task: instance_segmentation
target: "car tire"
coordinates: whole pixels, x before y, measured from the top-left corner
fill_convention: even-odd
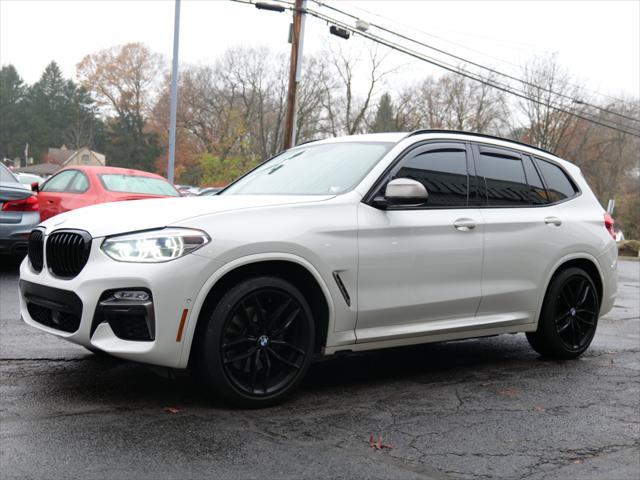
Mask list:
[[[593,281],[587,272],[579,268],[573,267],[561,271],[554,276],[549,285],[543,303],[536,332],[527,332],[526,336],[532,348],[541,355],[545,357],[559,359],[567,359],[576,358],[586,351],[594,337],[597,326],[600,304],[598,293]]]
[[[242,282],[229,289],[212,309],[201,318],[205,323],[200,330],[196,343],[195,371],[197,379],[207,392],[234,406],[250,408],[260,408],[280,402],[294,391],[308,371],[313,355],[315,329],[312,311],[303,294],[289,282],[278,277],[265,276],[252,278]]]

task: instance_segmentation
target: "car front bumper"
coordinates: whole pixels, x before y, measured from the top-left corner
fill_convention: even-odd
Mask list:
[[[93,240],[88,262],[79,274],[71,279],[58,278],[49,272],[46,263],[39,274],[32,268],[27,257],[22,263],[20,269],[20,307],[23,320],[29,325],[77,344],[106,352],[120,358],[172,368],[186,368],[181,359],[184,343],[183,333],[196,318],[191,314],[196,296],[209,276],[220,266],[219,262],[193,253],[169,262],[152,264],[116,262],[105,255],[99,248],[102,238]],[[143,290],[149,292],[151,305],[142,306],[152,317],[150,338],[141,341],[136,335],[123,335],[113,322],[104,321],[100,316],[104,309],[105,299],[112,292],[118,290]],[[120,325],[125,325],[129,318],[125,311],[118,320]],[[39,314],[47,307],[54,314],[47,317]],[[141,312],[138,304],[132,313]]]

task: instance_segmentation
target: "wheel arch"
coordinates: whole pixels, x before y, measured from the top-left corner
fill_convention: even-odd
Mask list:
[[[577,267],[582,269],[588,273],[592,279],[596,287],[600,304],[602,308],[604,288],[604,276],[601,268],[596,258],[585,253],[573,254],[567,255],[558,260],[551,270],[547,277],[544,289],[539,300],[536,316],[536,326],[538,323],[540,314],[545,297],[552,280],[557,274],[566,269],[572,267]]]
[[[180,366],[187,367],[190,360],[193,344],[198,335],[199,327],[203,325],[202,316],[206,315],[227,290],[245,279],[259,275],[273,275],[291,282],[300,289],[310,303],[314,315],[316,334],[314,351],[319,353],[326,344],[328,332],[334,322],[334,310],[332,298],[326,283],[316,268],[304,258],[292,254],[278,253],[271,254],[256,254],[241,258],[228,263],[214,273],[205,283],[198,293],[185,330],[183,349],[181,355]]]

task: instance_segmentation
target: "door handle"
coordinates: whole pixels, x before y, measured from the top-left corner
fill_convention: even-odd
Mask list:
[[[459,218],[461,219],[457,219],[454,223],[454,227],[458,230],[463,231],[469,231],[475,228],[476,226],[476,221],[472,219],[468,218]]]
[[[554,225],[559,227],[562,223],[562,222],[559,218],[555,217],[546,217],[544,220],[545,224],[550,225]]]

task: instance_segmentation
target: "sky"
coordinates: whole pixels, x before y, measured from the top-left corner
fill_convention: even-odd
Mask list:
[[[595,95],[640,97],[640,0],[616,1],[398,1],[329,1],[325,3],[353,13],[370,22],[380,24],[479,63],[516,75],[521,65],[532,57],[555,53],[560,64],[567,68],[576,81],[584,85]],[[153,50],[163,54],[168,66],[172,55],[174,0],[45,0],[0,0],[0,64],[13,64],[27,84],[35,82],[51,59],[59,63],[65,76],[73,78],[76,64],[87,54],[115,45],[130,42],[143,42]],[[290,49],[287,39],[291,14],[257,10],[254,6],[222,0],[181,0],[180,61],[192,64],[212,64],[228,47],[240,45],[264,45],[286,53]],[[353,37],[346,41],[329,34],[327,24],[315,18],[307,18],[304,45],[305,53],[321,52],[327,45],[358,49],[367,45],[367,40]],[[399,53],[391,53],[390,61],[402,66],[390,82],[408,82],[423,75],[441,73],[436,67],[408,59]],[[310,0],[309,7],[334,15]]]

